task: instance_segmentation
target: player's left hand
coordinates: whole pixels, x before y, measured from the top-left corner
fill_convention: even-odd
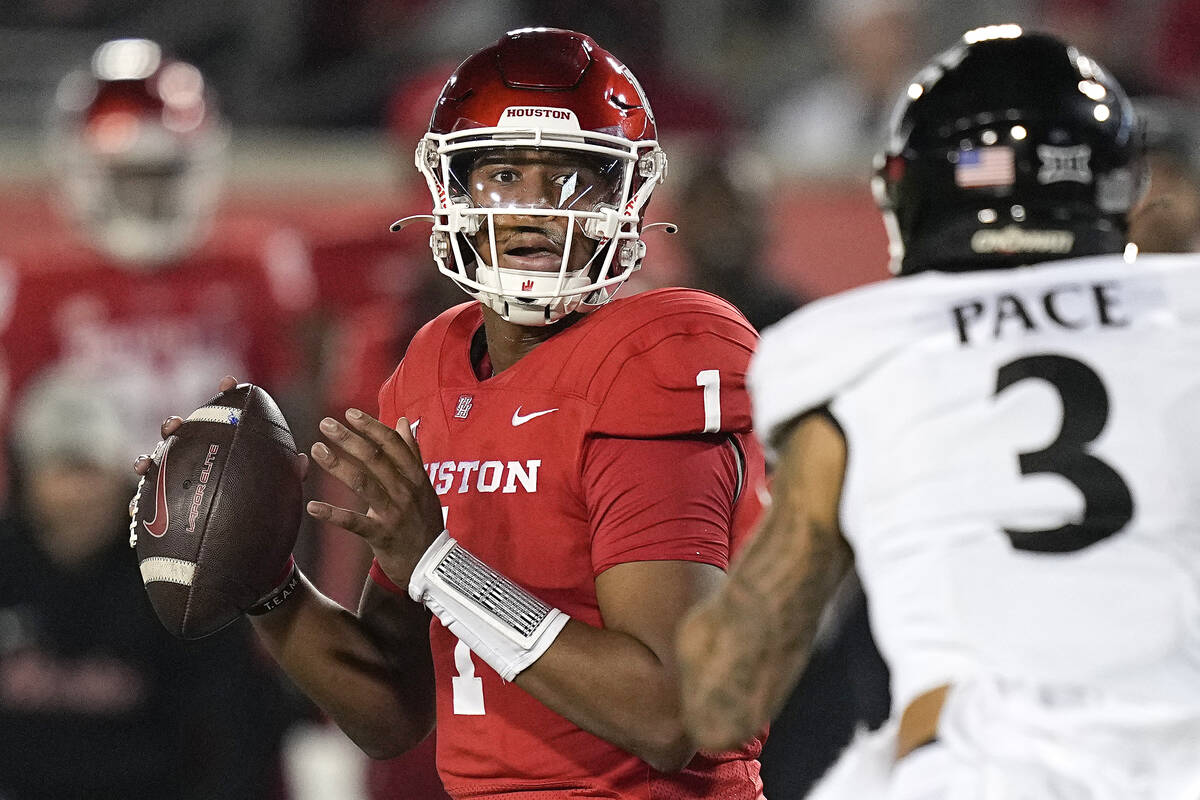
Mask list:
[[[311,516],[349,530],[366,540],[387,576],[399,586],[407,587],[415,565],[444,528],[440,503],[424,469],[418,446],[406,418],[400,418],[394,430],[364,412],[351,409],[346,412],[346,425],[328,417],[320,422],[320,429],[333,447],[317,441],[311,448],[312,459],[324,470],[354,491],[368,505],[368,511],[361,513],[319,501],[309,501],[306,509]]]

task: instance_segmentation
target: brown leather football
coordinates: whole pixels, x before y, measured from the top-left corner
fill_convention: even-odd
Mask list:
[[[169,631],[183,639],[200,639],[226,626],[281,582],[296,539],[302,511],[302,486],[296,466],[296,444],[282,413],[271,397],[257,385],[242,384],[219,394],[190,415],[176,433],[159,444],[151,467],[142,479],[132,509],[131,534],[145,587],[158,617]]]

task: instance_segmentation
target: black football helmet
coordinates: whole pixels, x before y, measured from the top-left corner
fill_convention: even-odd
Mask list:
[[[1145,188],[1140,139],[1133,109],[1122,88],[1101,66],[1069,45],[1049,35],[1023,32],[1017,25],[996,25],[969,31],[958,44],[936,57],[912,80],[894,110],[886,149],[877,158],[873,188],[890,235],[893,273],[908,274],[928,270],[955,271],[1002,268],[1074,256],[1123,251],[1126,245],[1127,215]]]

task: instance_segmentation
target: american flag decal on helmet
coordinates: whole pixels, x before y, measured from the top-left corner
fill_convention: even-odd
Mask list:
[[[977,148],[959,150],[955,166],[955,183],[962,188],[976,188],[1002,186],[1011,186],[1015,181],[1014,153],[1010,146],[986,146]]]

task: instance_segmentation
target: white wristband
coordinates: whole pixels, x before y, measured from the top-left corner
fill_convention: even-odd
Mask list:
[[[570,618],[566,613],[543,602],[474,556],[444,531],[421,557],[413,572],[409,585],[410,596],[430,609],[448,629],[498,673],[504,681],[509,681],[534,662],[547,650]]]

